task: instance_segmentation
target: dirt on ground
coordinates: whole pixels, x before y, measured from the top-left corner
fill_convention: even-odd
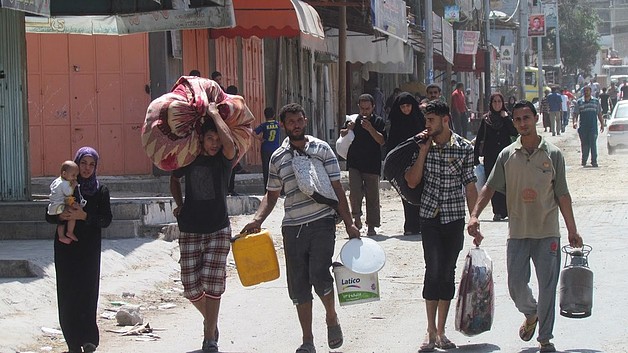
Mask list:
[[[100,303],[99,312],[105,314],[99,320],[101,339],[99,352],[199,352],[202,338],[202,318],[183,296],[179,275],[177,242],[143,238],[130,240],[108,240],[104,242]],[[381,191],[382,225],[374,237],[387,253],[386,265],[379,275],[382,299],[377,302],[337,308],[345,333],[345,345],[338,352],[415,352],[423,338],[425,330],[424,305],[421,296],[423,277],[422,249],[419,236],[403,236],[403,211],[398,195],[390,189]],[[229,258],[227,290],[223,298],[220,317],[221,339],[219,343],[223,352],[294,352],[300,341],[300,333],[295,311],[287,295],[280,226],[283,213],[281,202],[264,224],[272,233],[281,267],[281,279],[251,287],[243,287],[239,282],[233,259]],[[45,278],[30,283],[0,282],[3,297],[0,306],[2,334],[9,333],[0,342],[0,352],[62,352],[66,348],[60,334],[42,332],[41,327],[58,329],[53,265],[49,263]],[[611,156],[607,155],[604,135],[598,139],[600,168],[581,167],[579,140],[574,130],[569,127],[567,133],[556,137],[544,135],[561,148],[566,158],[568,182],[576,211],[576,220],[587,217],[590,212],[626,202],[628,183],[624,182],[628,164],[628,153],[621,151]],[[504,251],[507,222],[490,222],[492,215],[489,205],[482,215],[482,229],[487,237],[483,246],[491,255],[495,264],[496,322],[493,329],[478,341],[454,331],[453,309],[449,312],[448,335],[467,352],[522,351],[523,344],[514,335],[520,323],[520,315],[510,300],[505,286]],[[105,318],[108,312],[113,312],[123,303],[140,305],[144,318],[159,338],[144,336],[126,336],[109,330],[120,330],[115,319]],[[324,318],[321,302],[314,302],[314,323],[317,350],[326,352]],[[561,347],[574,341],[565,337],[574,328],[557,319],[557,338]],[[232,216],[232,231],[237,233],[253,216]],[[337,232],[336,255],[346,240],[345,230],[340,225]],[[468,236],[459,261],[459,269],[472,242]],[[586,352],[623,351],[604,347],[596,347]],[[563,239],[567,238],[561,219]],[[597,330],[588,330],[587,334],[596,335]],[[592,238],[583,233],[585,243]]]

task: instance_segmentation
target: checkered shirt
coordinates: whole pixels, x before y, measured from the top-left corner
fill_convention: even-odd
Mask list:
[[[420,217],[425,218],[433,218],[440,214],[440,223],[445,224],[465,217],[465,203],[464,186],[477,180],[473,168],[473,162],[474,158],[473,147],[469,141],[452,132],[449,142],[442,147],[433,142],[427,156],[423,175],[424,189],[421,198]]]

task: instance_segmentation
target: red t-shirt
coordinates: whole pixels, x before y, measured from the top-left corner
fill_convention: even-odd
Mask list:
[[[466,101],[464,92],[460,90],[457,89],[453,91],[452,96],[452,111],[458,113],[462,112],[466,112],[467,108],[466,107]]]

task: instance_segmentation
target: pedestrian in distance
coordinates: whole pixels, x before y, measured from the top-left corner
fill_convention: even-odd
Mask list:
[[[399,88],[395,88],[393,91],[393,93],[386,99],[384,107],[384,113],[386,116],[387,117],[389,113],[393,103],[397,95],[403,91]]]
[[[181,279],[184,289],[183,294],[203,316],[203,329],[202,353],[218,352],[218,340],[219,336],[217,324],[221,298],[225,291],[226,273],[226,260],[230,249],[231,229],[226,199],[228,181],[232,171],[232,165],[237,153],[233,138],[227,125],[220,116],[215,103],[209,103],[206,119],[201,127],[200,143],[202,152],[191,164],[173,171],[170,178],[170,189],[176,205],[173,213],[177,220],[180,232],[179,242],[180,252]],[[181,178],[185,178],[185,200],[182,193]]]
[[[513,109],[515,102],[516,104],[516,97],[513,95],[511,95],[508,100],[508,102],[506,106],[506,109],[510,112],[512,112],[512,107]]]
[[[611,82],[607,92],[609,94],[611,106],[610,111],[612,111],[612,108],[616,106],[618,99],[619,94],[619,90],[618,90],[615,82]]]
[[[546,132],[549,127],[551,133],[551,123],[549,106],[548,97],[551,91],[547,88],[544,92],[544,96],[541,100],[540,104],[543,120],[542,119],[544,130],[544,132]]]
[[[438,84],[432,83],[433,84],[429,84],[426,88],[426,97],[422,100],[420,102],[420,108],[423,112],[428,102],[434,100],[442,100],[441,92],[441,88]]]
[[[603,87],[601,92],[598,97],[600,104],[603,116],[609,114],[612,110],[613,106],[610,100],[610,96],[607,92],[607,88]]]
[[[512,143],[511,137],[519,135],[513,124],[511,115],[505,107],[502,93],[493,93],[490,98],[490,112],[485,115],[480,124],[474,148],[474,165],[480,164],[480,157],[483,157],[483,162],[485,173],[488,176],[491,172],[502,149]],[[493,211],[493,221],[504,221],[508,216],[508,212],[505,194],[499,192],[494,194],[491,200]]]
[[[605,125],[600,104],[598,98],[592,97],[591,93],[592,91],[590,87],[586,86],[583,90],[583,97],[579,98],[574,106],[573,119],[573,126],[578,132],[580,138],[582,155],[581,162],[581,166],[585,167],[590,153],[591,157],[591,165],[598,168],[597,153],[597,137],[598,135],[597,120],[600,124],[599,132],[603,133]]]
[[[100,183],[96,175],[99,156],[95,149],[88,147],[82,147],[76,151],[74,162],[80,167],[77,179],[78,186],[74,191],[74,196],[78,202],[78,208],[67,207],[60,215],[46,215],[46,221],[57,225],[59,221],[76,221],[74,233],[78,240],[67,244],[57,240],[54,244],[54,263],[55,267],[59,321],[69,353],[94,352],[99,345],[99,332],[97,322],[97,314],[99,294],[101,249],[101,229],[109,226],[112,220],[109,190],[104,184]]]
[[[199,70],[195,69],[194,69],[189,72],[188,76],[192,76],[201,77],[201,74]]]
[[[418,101],[408,92],[403,92],[398,95],[393,104],[389,115],[390,125],[390,130],[386,144],[386,149],[388,153],[402,142],[414,136],[425,129],[425,118],[419,107]],[[409,235],[420,234],[419,210],[419,206],[408,203],[405,199],[401,199],[404,211],[404,235]]]
[[[562,96],[559,91],[558,87],[554,86],[551,93],[547,96],[547,102],[549,109],[549,113],[550,129],[552,136],[561,135],[562,125]]]
[[[259,232],[264,221],[275,207],[283,187],[286,197],[284,203],[285,213],[282,223],[282,231],[289,295],[295,305],[303,336],[302,344],[295,352],[300,353],[315,353],[315,348],[312,327],[312,287],[321,300],[325,310],[328,335],[327,343],[331,349],[339,348],[343,343],[343,335],[335,308],[334,282],[330,272],[334,250],[336,226],[335,218],[338,214],[344,222],[346,230],[350,238],[358,238],[360,233],[353,223],[344,191],[340,182],[340,168],[334,152],[327,143],[304,133],[308,122],[303,109],[299,104],[291,103],[280,109],[280,120],[287,137],[279,148],[272,154],[269,166],[269,178],[266,192],[252,221],[243,228],[242,232]],[[293,154],[302,152],[323,162],[338,201],[337,210],[326,204],[319,203],[299,190],[292,164]]]
[[[345,136],[349,130],[353,130],[355,137],[349,148],[346,159],[349,173],[349,181],[351,212],[356,226],[360,229],[362,225],[361,219],[362,213],[362,200],[366,198],[366,223],[368,227],[367,235],[376,235],[375,228],[380,226],[380,216],[379,183],[381,171],[381,162],[382,147],[385,143],[386,138],[385,125],[384,119],[374,114],[374,98],[369,94],[363,94],[358,98],[359,116],[353,121],[347,121],[340,131],[341,136]]]
[[[628,80],[624,79],[623,82],[623,83],[620,88],[620,92],[621,100],[627,100],[628,98]]]
[[[264,109],[265,122],[256,127],[254,131],[257,137],[261,139],[262,143],[260,148],[263,171],[264,189],[265,191],[268,180],[269,166],[270,158],[274,151],[279,147],[281,139],[280,138],[280,127],[279,123],[275,118],[275,111],[271,106]]]
[[[474,243],[479,246],[483,238],[480,228],[479,217],[495,191],[506,193],[508,210],[510,211],[507,246],[507,265],[508,287],[511,298],[517,308],[526,317],[519,329],[519,337],[524,341],[530,341],[533,337],[538,324],[539,328],[537,340],[540,345],[540,352],[556,352],[552,339],[555,314],[556,289],[560,268],[560,236],[558,214],[559,209],[567,227],[569,244],[574,247],[582,247],[582,239],[578,233],[573,213],[571,197],[566,182],[565,162],[562,152],[554,145],[537,134],[536,127],[539,118],[533,104],[527,101],[521,101],[515,104],[513,111],[513,123],[520,135],[516,141],[500,152],[496,164],[480,194],[471,214],[467,229],[469,234],[474,237]],[[531,270],[530,261],[534,263],[539,290],[537,302],[529,285]]]
[[[566,89],[561,90],[558,92],[561,96],[562,104],[561,129],[561,133],[564,133],[569,120],[569,98],[567,94],[565,93]]]
[[[225,89],[222,84],[222,75],[219,71],[216,71],[212,72],[211,76],[210,76],[213,81],[217,82],[223,91],[225,91]]]
[[[468,111],[464,89],[464,83],[456,83],[456,89],[452,92],[451,99],[451,113],[453,125],[453,130],[458,134],[464,138],[467,139],[468,123]]]
[[[420,147],[417,159],[406,172],[405,178],[410,188],[415,188],[423,181],[425,186],[421,197],[420,216],[422,231],[422,244],[424,252],[425,272],[422,295],[425,300],[428,325],[425,339],[420,348],[420,352],[431,352],[436,349],[452,349],[457,346],[448,339],[445,333],[446,320],[455,291],[455,269],[457,260],[464,243],[465,207],[465,197],[469,213],[477,199],[476,178],[473,168],[473,147],[470,142],[449,129],[450,110],[446,103],[435,100],[428,103],[425,110],[426,130],[418,134],[415,138]]]
[[[49,198],[50,202],[47,209],[48,215],[60,215],[67,207],[77,208],[76,199],[73,195],[75,187],[77,186],[77,179],[79,172],[79,167],[74,161],[65,161],[61,167],[60,176],[53,181],[50,186],[50,193]],[[69,244],[73,241],[78,241],[74,233],[76,220],[70,220],[68,221],[61,221],[57,226],[57,238],[61,243]]]

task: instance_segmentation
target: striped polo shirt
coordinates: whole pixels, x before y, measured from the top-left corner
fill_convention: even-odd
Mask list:
[[[601,107],[598,98],[592,97],[588,101],[583,97],[579,98],[574,106],[574,114],[580,116],[580,126],[584,129],[597,130],[598,115],[601,111]]]
[[[296,226],[327,217],[333,217],[336,211],[328,205],[317,203],[310,197],[299,190],[294,174],[292,164],[293,150],[290,146],[289,138],[285,138],[281,146],[272,154],[269,165],[269,171],[267,189],[270,191],[279,191],[283,188],[286,195],[284,205],[285,214],[282,222],[282,226]],[[332,182],[340,180],[340,168],[336,157],[330,146],[325,142],[310,135],[306,135],[306,144],[304,150],[311,158],[317,158],[322,161],[329,177]]]

